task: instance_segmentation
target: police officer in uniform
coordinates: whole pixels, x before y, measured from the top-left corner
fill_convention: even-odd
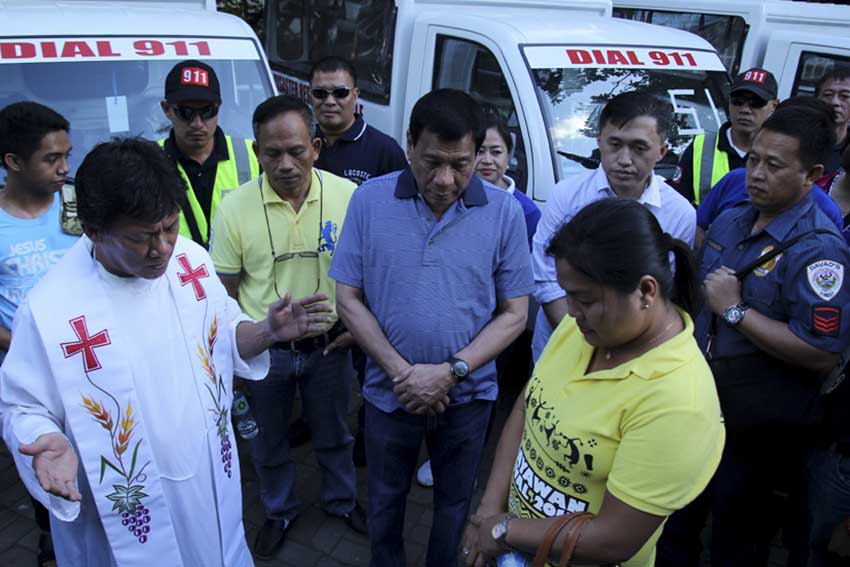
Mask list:
[[[162,109],[172,124],[169,137],[159,142],[176,164],[189,190],[180,215],[180,234],[193,240],[204,247],[208,247],[213,218],[218,205],[225,194],[259,175],[259,166],[251,148],[253,140],[227,136],[218,125],[218,114],[221,103],[219,80],[213,68],[201,61],[187,60],[176,64],[167,75],[165,85],[165,97],[161,104]]]
[[[711,558],[713,566],[767,566],[770,537],[777,526],[772,522],[781,512],[796,520],[805,519],[802,469],[821,417],[820,378],[831,370],[850,340],[850,288],[844,284],[850,253],[835,226],[815,203],[810,192],[813,181],[819,177],[836,139],[828,106],[788,105],[769,117],[755,137],[747,162],[747,191],[751,201],[722,213],[709,228],[700,255],[700,268],[706,300],[696,322],[695,335],[713,370],[727,429],[727,441],[722,461],[711,485],[697,502],[671,517],[659,544],[658,567],[699,565],[699,536],[709,508],[713,517]],[[805,565],[808,529],[801,520],[784,524],[785,543],[789,548],[789,565]],[[776,510],[773,494],[778,487],[790,495],[781,510]]]
[[[773,74],[761,68],[753,68],[737,75],[730,92],[729,120],[715,133],[697,135],[682,154],[672,185],[692,203],[699,205],[703,197],[719,180],[733,169],[745,166],[747,153],[756,134],[766,118],[772,113],[778,102],[777,96],[778,86]]]

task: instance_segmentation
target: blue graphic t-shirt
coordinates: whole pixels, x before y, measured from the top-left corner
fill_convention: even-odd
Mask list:
[[[13,318],[16,310],[29,291],[47,271],[49,267],[57,263],[78,238],[62,232],[60,215],[61,207],[61,193],[57,192],[49,210],[36,219],[23,219],[15,217],[0,208],[0,325],[11,330]]]

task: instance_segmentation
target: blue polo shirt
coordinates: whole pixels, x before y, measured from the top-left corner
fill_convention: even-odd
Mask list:
[[[408,164],[405,154],[399,145],[393,138],[366,124],[360,116],[356,115],[355,123],[338,139],[334,145],[330,146],[320,128],[317,134],[322,140],[323,145],[319,157],[313,166],[347,179],[358,185],[371,178],[380,176],[407,168]]]
[[[818,228],[829,229],[832,234],[812,234],[802,239],[778,256],[743,278],[742,299],[754,309],[769,318],[787,323],[794,334],[814,347],[835,353],[841,352],[850,341],[850,286],[844,280],[850,269],[850,251],[831,221],[815,203],[811,191],[801,202],[777,217],[756,234],[750,234],[759,212],[748,203],[724,212],[712,223],[700,251],[700,277],[703,282],[707,275],[723,265],[733,269],[743,267],[754,259],[799,234]],[[761,350],[739,331],[728,326],[718,317],[711,351],[715,359],[755,353]],[[711,313],[706,304],[696,320],[695,336],[701,349],[705,352],[710,331]]]
[[[721,213],[738,205],[749,202],[749,198],[746,189],[746,168],[739,168],[729,172],[713,187],[700,204],[697,211],[697,224],[705,231]],[[843,229],[843,220],[840,208],[826,193],[813,186],[812,196],[815,202],[840,231]],[[850,245],[850,231],[845,236]]]
[[[330,277],[343,284],[363,290],[366,302],[391,345],[410,363],[441,364],[467,346],[492,319],[499,299],[526,296],[532,291],[533,281],[523,213],[518,201],[506,192],[473,176],[462,196],[438,221],[419,193],[410,168],[366,182],[353,194],[329,273]],[[475,371],[463,382],[450,390],[451,404],[461,404],[476,399],[496,400],[497,390],[495,362],[491,361]],[[391,412],[403,407],[394,393],[391,378],[370,359],[367,365],[363,396],[382,411]]]

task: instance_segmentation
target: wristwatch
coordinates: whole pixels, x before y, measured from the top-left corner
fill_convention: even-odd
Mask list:
[[[722,316],[723,320],[731,327],[735,327],[743,320],[745,313],[751,306],[743,302],[742,303],[736,304],[726,308]]]
[[[512,514],[507,514],[495,524],[494,524],[491,530],[491,535],[492,539],[507,548],[506,540],[505,542],[508,533],[509,523],[514,517]]]
[[[459,384],[462,382],[468,377],[470,370],[468,363],[461,359],[452,356],[448,361],[451,373]]]

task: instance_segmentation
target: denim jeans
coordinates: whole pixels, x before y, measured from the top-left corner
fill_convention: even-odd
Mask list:
[[[268,375],[264,380],[247,382],[251,395],[251,409],[260,429],[258,435],[250,441],[251,454],[260,483],[260,495],[268,518],[291,519],[297,515],[300,505],[294,491],[296,477],[295,464],[292,458],[287,434],[296,387],[300,390],[304,416],[310,425],[313,447],[321,472],[321,505],[326,512],[339,516],[348,514],[355,507],[356,479],[352,456],[353,439],[349,431],[346,421],[351,395],[351,364],[349,353],[336,351],[324,356],[320,350],[307,354],[272,347],[271,352],[271,367]]]
[[[836,525],[850,517],[850,458],[829,450],[815,449],[811,453],[808,465],[809,485],[809,508],[812,520],[809,540],[810,548],[808,567],[838,567],[850,563],[846,558],[840,558],[828,552],[828,545]]]
[[[366,448],[368,464],[368,519],[371,543],[371,567],[399,567],[407,564],[404,548],[403,533],[406,498],[410,488],[423,436],[429,453],[434,480],[433,495],[433,519],[425,564],[429,567],[448,567],[457,565],[459,547],[478,473],[493,401],[474,400],[467,403],[451,407],[436,417],[417,416],[402,410],[386,413],[366,402]]]

